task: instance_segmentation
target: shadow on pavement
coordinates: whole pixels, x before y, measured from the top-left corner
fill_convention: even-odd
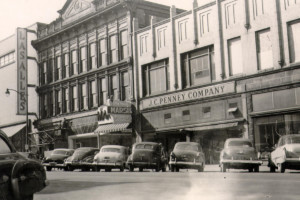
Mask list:
[[[37,194],[48,194],[61,193],[79,190],[84,190],[88,188],[103,186],[115,185],[133,183],[137,183],[135,182],[109,182],[111,183],[105,182],[83,182],[85,181],[79,182],[72,181],[56,180],[51,180],[50,183],[50,185],[40,192]]]

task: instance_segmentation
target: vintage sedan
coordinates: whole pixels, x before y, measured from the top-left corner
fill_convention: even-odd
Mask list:
[[[276,146],[275,150],[271,152],[271,155],[269,159],[268,165],[270,168],[270,172],[275,172],[276,168],[282,173],[284,173],[286,168],[287,169],[294,169],[299,170],[300,168],[300,134],[295,134],[291,135],[285,135],[280,137]]]
[[[226,170],[231,168],[236,169],[248,169],[250,173],[251,172],[256,171],[254,172],[259,172],[259,167],[262,163],[262,161],[258,159],[256,150],[255,149],[251,140],[242,138],[230,138],[225,141],[224,148],[221,153],[220,156],[220,164],[221,172],[226,172]]]
[[[155,169],[158,173],[161,169],[164,173],[166,171],[167,163],[167,157],[165,152],[164,149],[161,144],[153,142],[138,142],[140,143],[135,143],[132,148],[132,154],[128,157],[127,164],[128,167],[130,171],[134,171],[134,168],[139,168],[139,171],[143,171],[143,169]]]
[[[45,188],[47,184],[46,175],[44,168],[40,163],[33,160],[27,158],[16,152],[15,148],[13,146],[6,135],[0,130],[0,199],[7,200],[32,200],[34,193],[38,192]]]
[[[72,171],[76,169],[80,169],[83,171],[90,171],[92,168],[94,171],[93,163],[94,157],[99,151],[99,149],[98,148],[90,147],[82,147],[75,150],[72,156],[68,157],[65,161],[66,171]]]
[[[197,169],[199,173],[200,172],[203,172],[205,164],[205,156],[200,145],[201,144],[199,144],[195,142],[179,142],[177,143],[176,143],[173,150],[170,155],[170,159],[169,164],[171,171],[174,172],[174,171],[179,172],[180,169]]]
[[[106,172],[110,172],[111,170],[116,168],[121,170],[119,171],[124,171],[129,152],[129,148],[127,147],[116,145],[106,145],[101,148],[101,149],[99,153],[95,155],[93,164],[94,164],[96,171],[100,171],[101,169],[105,169]]]
[[[65,169],[65,162],[64,164],[65,159],[73,155],[74,151],[75,150],[71,149],[59,148],[60,149],[55,149],[51,152],[50,156],[45,157],[45,158],[42,163],[42,165],[46,167],[47,171],[51,171],[53,169],[51,168]]]

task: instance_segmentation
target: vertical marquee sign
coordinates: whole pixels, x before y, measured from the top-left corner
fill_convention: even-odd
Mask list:
[[[26,115],[27,109],[27,33],[26,29],[22,28],[17,28],[17,46],[16,50],[17,64],[17,89],[18,93],[17,104],[17,114],[20,115]]]

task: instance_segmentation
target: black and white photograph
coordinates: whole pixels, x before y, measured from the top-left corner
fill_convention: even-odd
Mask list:
[[[299,200],[300,193],[300,0],[0,0],[0,200],[200,200]]]

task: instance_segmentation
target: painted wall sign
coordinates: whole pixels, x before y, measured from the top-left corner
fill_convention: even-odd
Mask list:
[[[17,89],[18,93],[17,104],[17,114],[20,115],[26,115],[27,110],[26,106],[27,106],[26,100],[27,102],[27,33],[26,29],[21,28],[17,28],[17,46],[16,50],[17,64]]]
[[[153,107],[166,105],[183,102],[210,97],[226,94],[233,93],[235,92],[235,83],[233,82],[228,82],[230,83],[226,83],[200,88],[176,93],[168,95],[165,95],[148,99],[143,100],[141,103],[141,109],[144,109]]]
[[[108,109],[108,113],[117,114],[131,114],[131,107],[123,107],[109,106]]]

